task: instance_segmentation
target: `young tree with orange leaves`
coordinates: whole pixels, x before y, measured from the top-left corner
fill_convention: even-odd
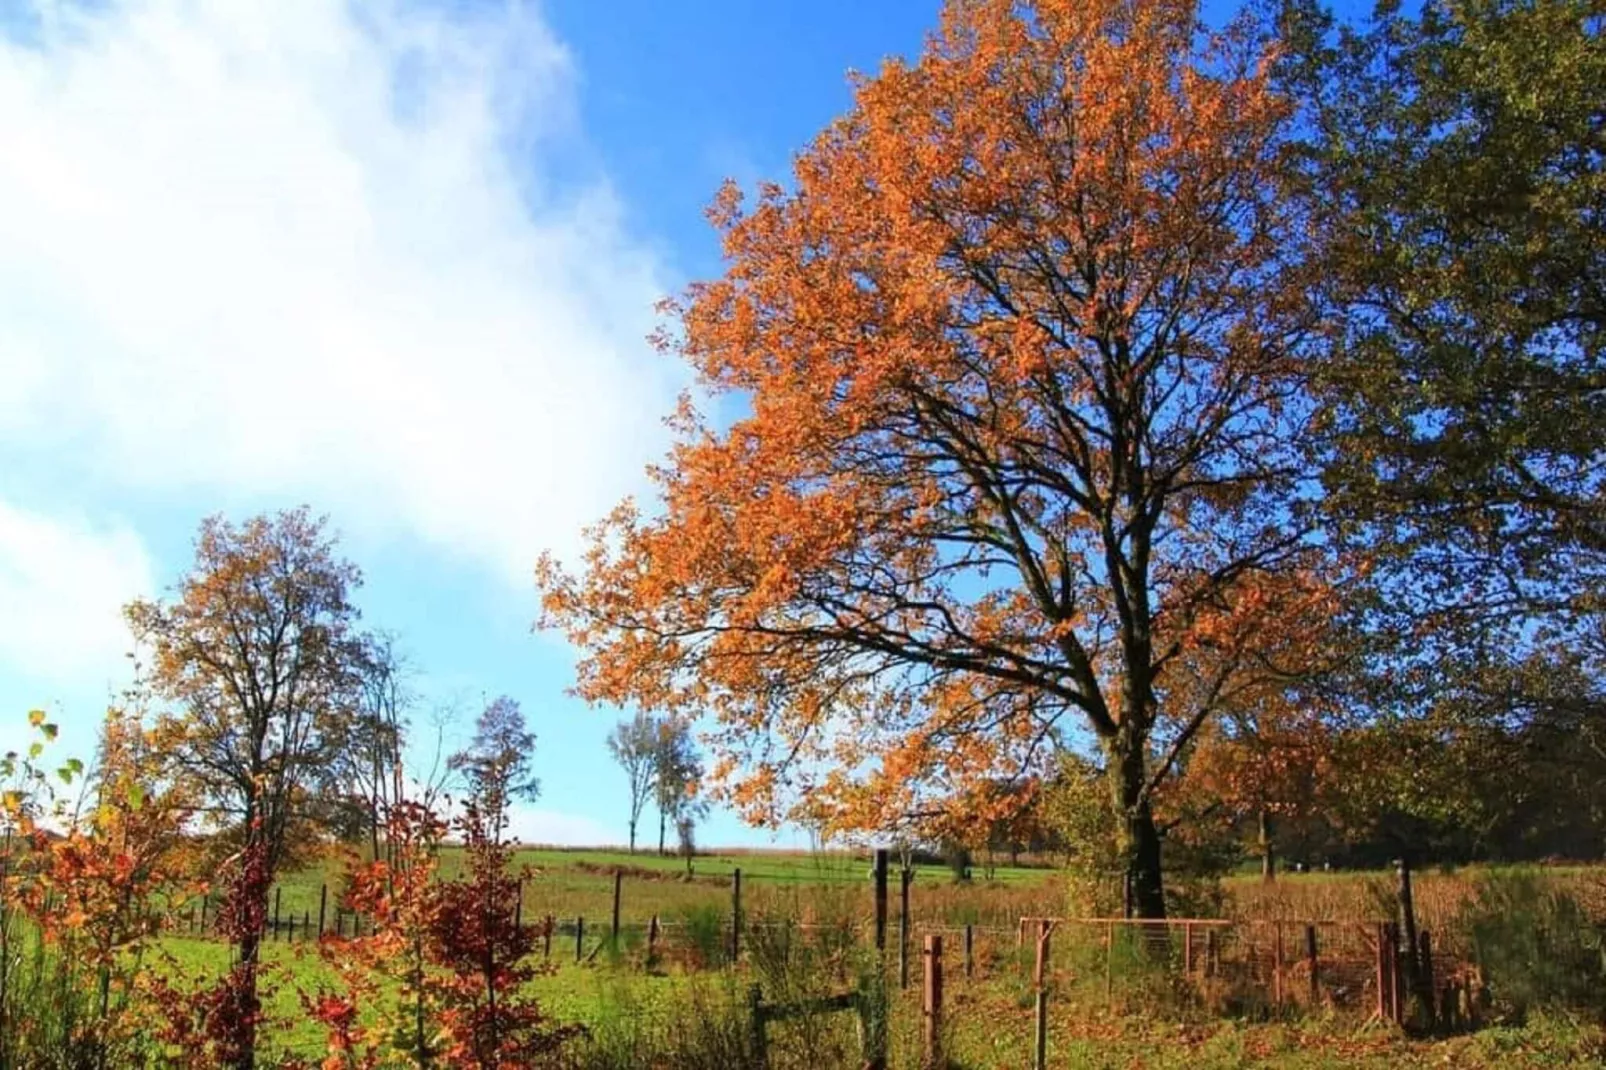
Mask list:
[[[816,790],[843,801],[839,825],[882,822],[887,799],[907,810],[929,808],[986,778],[1035,776],[1054,738],[1074,725],[1102,746],[1139,914],[1165,913],[1154,793],[1175,767],[1171,756],[1220,708],[1216,695],[1257,670],[1254,641],[1291,609],[1255,578],[1317,567],[1318,546],[1295,516],[1303,484],[1305,306],[1284,267],[1298,228],[1274,181],[1289,109],[1268,84],[1268,51],[1247,26],[1207,34],[1188,0],[952,0],[922,56],[858,83],[854,105],[799,157],[791,190],[769,185],[750,207],[728,186],[711,211],[728,259],[724,277],[692,287],[662,345],[694,366],[706,391],[746,400],[747,414],[721,429],[682,403],[677,447],[659,472],[661,515],[623,506],[598,528],[582,575],[543,562],[544,617],[586,650],[578,690],[590,699],[713,713],[722,727],[719,777],[751,817],[774,817],[786,790]],[[1220,649],[1216,688],[1173,688],[1173,667],[1197,647]]]

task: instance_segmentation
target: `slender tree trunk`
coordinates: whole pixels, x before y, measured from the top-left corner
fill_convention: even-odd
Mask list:
[[[660,819],[658,854],[661,856],[665,855],[666,814],[664,810],[660,807]]]
[[[628,827],[628,853],[633,855],[635,850],[637,835],[637,823],[633,818]]]

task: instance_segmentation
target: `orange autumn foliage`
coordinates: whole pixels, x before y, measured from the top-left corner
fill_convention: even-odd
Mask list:
[[[705,420],[688,397],[673,420],[680,439],[656,477],[662,510],[648,515],[627,502],[598,527],[579,575],[543,559],[544,624],[564,629],[585,652],[577,690],[590,699],[713,716],[714,786],[755,820],[775,820],[806,795],[809,814],[843,830],[959,820],[998,783],[1032,785],[1066,730],[1090,731],[1104,750],[1143,913],[1164,910],[1152,797],[1173,766],[1152,753],[1157,733],[1187,740],[1220,709],[1219,695],[1262,673],[1257,637],[1275,634],[1289,601],[1256,587],[1265,577],[1328,575],[1321,549],[1295,515],[1304,470],[1301,360],[1310,320],[1282,259],[1297,224],[1273,181],[1289,106],[1269,86],[1270,52],[1246,26],[1206,34],[1192,2],[953,0],[922,56],[857,83],[854,105],[797,159],[792,189],[766,185],[752,204],[727,185],[710,212],[723,237],[727,271],[668,306],[679,324],[659,341],[697,370],[703,388],[746,409],[727,427]],[[1195,651],[1209,650],[1222,680],[1214,689],[1176,682]]]

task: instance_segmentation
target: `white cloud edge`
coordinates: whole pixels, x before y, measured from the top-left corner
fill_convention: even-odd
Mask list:
[[[573,558],[581,526],[642,485],[641,468],[668,444],[661,421],[685,379],[646,347],[654,299],[667,288],[649,247],[629,234],[605,178],[560,194],[542,163],[573,154],[573,60],[530,9],[496,3],[469,18],[396,2],[354,8],[312,0],[233,6],[130,0],[66,18],[47,2],[38,42],[0,41],[0,123],[8,132],[8,166],[0,171],[0,463],[147,498],[267,497],[308,501],[353,533],[400,533],[470,561],[527,590],[534,557],[545,548]],[[512,144],[536,157],[526,169],[507,157]]]

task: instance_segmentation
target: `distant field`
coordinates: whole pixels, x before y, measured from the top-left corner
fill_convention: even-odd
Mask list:
[[[621,921],[625,927],[643,928],[655,914],[667,925],[691,912],[728,911],[733,872],[742,871],[744,908],[754,916],[769,912],[797,915],[806,907],[829,905],[833,913],[868,913],[871,901],[869,860],[848,854],[769,851],[711,853],[697,856],[688,880],[683,859],[651,853],[591,848],[573,849],[543,847],[519,850],[516,863],[531,868],[524,890],[524,913],[531,920],[550,914],[565,922],[584,916],[592,927],[611,916],[615,870],[622,870]],[[987,881],[982,867],[975,867],[971,884],[959,885],[945,865],[915,866],[911,895],[911,915],[922,922],[1011,924],[1022,914],[1059,913],[1063,900],[1051,870],[1039,867],[996,867]],[[315,919],[327,886],[326,925],[331,929],[348,862],[334,856],[284,877],[276,884],[273,895],[283,918]],[[460,863],[460,849],[448,846],[443,853],[441,872],[452,876]],[[891,895],[896,902],[899,881],[894,871]]]

